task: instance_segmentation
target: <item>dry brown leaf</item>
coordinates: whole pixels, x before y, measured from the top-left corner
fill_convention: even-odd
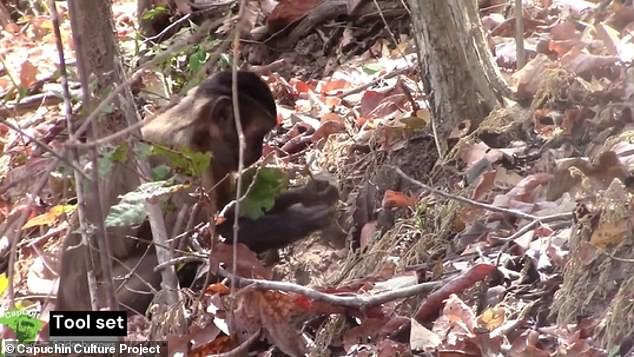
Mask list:
[[[619,39],[620,35],[617,31],[608,25],[604,23],[598,23],[594,25],[597,36],[605,45],[609,55],[616,56],[618,55],[617,44],[619,43]]]
[[[306,344],[301,334],[292,326],[292,322],[298,315],[306,312],[306,308],[298,304],[297,295],[273,291],[261,291],[250,289],[237,295],[237,307],[235,313],[236,325],[244,338],[250,336],[260,328],[264,328],[265,334],[271,343],[275,345],[283,352],[291,356],[303,356],[306,351]]]
[[[361,325],[350,328],[342,336],[344,351],[349,352],[354,344],[362,344],[369,343],[375,340],[378,334],[385,323],[384,319],[368,318],[361,323]]]
[[[599,78],[604,77],[609,70],[619,62],[619,56],[611,56],[597,55],[584,52],[582,46],[575,46],[561,58],[560,62],[564,68],[580,76],[588,77],[593,76]]]
[[[489,170],[480,175],[479,180],[475,187],[471,198],[474,200],[481,200],[486,194],[490,192],[494,185],[494,182],[497,174],[497,170]]]
[[[580,37],[580,33],[576,29],[576,25],[574,21],[565,21],[557,24],[552,27],[551,31],[552,39],[556,41],[565,40],[576,39]]]
[[[436,334],[419,323],[415,319],[411,319],[410,346],[411,350],[423,351],[427,351],[432,350],[436,348],[441,345],[442,339]]]
[[[323,117],[319,128],[315,132],[310,139],[314,142],[327,139],[330,135],[338,133],[342,133],[346,131],[345,125],[342,118],[338,114],[334,113],[326,113]]]
[[[25,229],[43,225],[52,225],[57,222],[59,218],[67,214],[74,212],[76,208],[76,205],[59,205],[52,207],[46,212],[42,214],[32,218],[27,221],[22,228]]]
[[[38,68],[32,64],[28,59],[22,63],[20,70],[20,87],[27,89],[35,82],[36,82],[36,78],[38,73]]]
[[[632,219],[631,200],[631,195],[626,191],[622,182],[615,179],[601,195],[599,199],[600,215],[598,225],[594,230],[591,237],[590,242],[595,246],[603,249],[615,246],[622,242],[631,232],[634,227]]]
[[[210,295],[218,294],[219,295],[225,295],[229,293],[230,293],[230,289],[224,284],[220,283],[216,283],[214,284],[210,284],[205,290],[205,294]]]
[[[342,79],[334,79],[336,80],[324,81],[320,82],[316,89],[317,92],[319,93],[331,95],[336,95],[344,89],[351,88],[351,84],[347,81]]]
[[[305,0],[301,1],[289,0],[280,0],[267,19],[267,24],[272,34],[283,29],[290,24],[300,19],[321,2],[318,0]]]
[[[367,222],[361,229],[359,240],[360,238],[360,248],[362,249],[368,246],[371,242],[372,241],[377,230],[377,221]]]
[[[549,174],[541,173],[537,173],[526,177],[519,182],[517,186],[510,190],[505,196],[513,200],[518,200],[516,201],[531,203],[535,200],[537,193],[536,191],[539,186],[544,186],[552,180],[553,176]]]
[[[545,70],[556,67],[556,63],[550,60],[548,56],[540,53],[533,59],[526,64],[523,68],[512,75],[510,82],[513,90],[518,93],[521,97],[530,98],[536,93],[545,77]]]
[[[493,307],[485,310],[477,319],[479,325],[485,328],[489,331],[493,331],[500,326],[506,321],[505,314],[505,309],[502,307]]]
[[[418,201],[418,199],[414,197],[409,196],[401,192],[389,190],[386,190],[383,197],[382,203],[382,207],[387,209],[396,207],[403,208],[414,207]]]
[[[510,350],[509,355],[521,357],[548,357],[552,355],[538,346],[539,340],[539,332],[532,330],[528,330],[523,333],[512,342],[512,345]]]
[[[402,94],[402,90],[400,86],[397,86],[379,91],[375,90],[369,90],[365,91],[361,100],[359,111],[360,115],[369,118],[374,118],[371,115],[373,111],[383,103],[387,98],[396,94]]]
[[[241,243],[238,243],[238,250],[237,275],[250,278],[259,278],[272,279],[272,273],[270,269],[264,266],[262,262],[258,259],[256,254],[245,245]],[[232,245],[218,242],[211,253],[210,258],[212,266],[211,268],[215,269],[220,263],[224,263],[224,269],[231,272],[232,267],[233,247]]]
[[[555,172],[554,177],[547,189],[547,200],[557,200],[564,192],[568,192],[572,196],[579,192],[589,193],[605,189],[610,185],[615,178],[623,182],[629,175],[628,171],[614,151],[611,150],[600,153],[594,164],[583,158],[573,158],[562,160]]]

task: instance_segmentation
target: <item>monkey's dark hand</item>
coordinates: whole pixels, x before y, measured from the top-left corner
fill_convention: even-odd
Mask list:
[[[283,193],[276,199],[274,207],[269,211],[272,213],[277,213],[285,210],[291,206],[299,203],[306,207],[312,207],[318,205],[332,206],[338,201],[339,197],[338,189],[327,181],[312,179],[304,187],[292,189]]]
[[[306,186],[284,192],[276,199],[275,206],[262,217],[254,220],[243,217],[239,219],[239,228],[238,241],[246,245],[255,252],[261,252],[268,249],[278,249],[303,238],[312,232],[326,228],[332,223],[335,213],[335,204],[339,198],[339,193],[336,187],[323,180],[311,180]],[[217,232],[230,241],[233,239],[233,210],[229,210],[225,216],[226,220],[216,227]]]
[[[239,223],[238,241],[245,244],[252,250],[257,253],[270,249],[278,249],[303,238],[313,232],[329,226],[333,220],[335,212],[335,207],[322,204],[309,207],[299,204],[295,204],[282,211],[270,212],[256,220],[245,218],[240,218]],[[233,220],[227,220],[216,227],[216,231],[231,242],[233,238]]]
[[[300,202],[305,206],[310,207],[322,204],[333,205],[339,200],[339,193],[337,189],[327,181],[323,180],[312,179],[307,185],[303,187],[303,194]]]

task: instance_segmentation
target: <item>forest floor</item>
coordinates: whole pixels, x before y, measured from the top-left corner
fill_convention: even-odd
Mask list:
[[[263,357],[283,352],[289,355],[379,356],[412,355],[463,356],[631,356],[634,352],[634,206],[632,195],[634,155],[634,6],[631,1],[543,1],[532,1],[524,7],[524,39],[528,63],[518,72],[513,12],[500,5],[481,8],[482,21],[495,61],[516,97],[493,110],[476,129],[465,119],[451,134],[452,151],[440,155],[433,125],[442,125],[443,118],[434,118],[422,82],[414,38],[410,37],[408,12],[400,1],[353,2],[348,21],[332,19],[308,26],[285,27],[308,18],[296,14],[310,12],[324,16],[323,2],[263,2],[251,14],[251,36],[257,40],[243,41],[241,50],[248,69],[258,72],[272,88],[278,107],[280,127],[267,140],[264,151],[269,164],[286,170],[295,183],[304,180],[307,172],[330,175],[341,191],[336,225],[296,243],[264,261],[246,253],[242,273],[311,287],[310,292],[246,289],[238,303],[243,314],[238,320],[240,331],[249,334],[262,330],[267,342],[250,346]],[[64,119],[57,49],[48,14],[31,14],[4,26],[0,35],[0,135],[3,152],[0,158],[0,253],[2,308],[8,308],[7,277],[12,230],[23,212],[29,213],[17,246],[15,286],[18,309],[43,311],[49,294],[57,289],[56,256],[70,225],[66,216],[76,209],[67,203],[68,174],[54,172],[42,190],[35,187],[53,158],[41,145],[54,149],[62,147]],[[228,338],[221,306],[227,294],[220,282],[209,287],[197,317],[186,334],[167,336],[171,351],[200,355],[230,351],[244,341]],[[173,88],[186,86],[196,69],[204,66],[217,43],[187,49],[141,77],[141,89],[135,92],[146,114],[168,103],[156,93],[174,94]],[[154,53],[194,31],[185,25],[160,44],[138,41],[135,1],[115,0],[112,12],[121,51],[134,72],[140,46]],[[143,340],[156,331],[155,321],[130,321],[130,339]],[[60,2],[62,36],[68,58],[72,52],[69,15]],[[362,296],[358,303],[345,305],[319,298],[319,292],[335,296]],[[272,34],[264,44],[259,26],[265,23]],[[3,338],[13,337],[11,329],[0,327]],[[378,17],[374,5],[386,5]],[[39,192],[32,203],[30,193]]]

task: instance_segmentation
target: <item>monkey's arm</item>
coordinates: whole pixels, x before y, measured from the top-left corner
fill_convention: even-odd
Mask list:
[[[270,249],[278,249],[303,238],[313,232],[325,228],[332,222],[335,212],[335,207],[325,204],[319,204],[308,207],[298,203],[284,209],[274,212],[270,212],[254,221],[244,217],[239,219],[238,241],[245,244],[253,251],[258,253]],[[216,231],[231,242],[233,238],[233,217],[227,217],[228,219],[216,227]]]
[[[326,205],[330,206],[335,204],[339,198],[339,194],[337,188],[331,185],[326,181],[312,179],[305,186],[298,188],[292,189],[281,194],[275,201],[275,206],[269,211],[272,213],[284,211],[291,206],[299,203],[306,207],[310,207],[320,205]]]
[[[333,221],[335,210],[334,205],[340,197],[337,188],[331,185],[326,181],[312,180],[307,184],[300,188],[290,190],[281,194],[276,200],[274,207],[263,216],[255,220],[244,217],[239,219],[238,241],[246,245],[255,252],[261,252],[268,249],[278,249],[303,238],[313,232],[327,227]],[[233,240],[233,233],[234,209],[230,209],[225,216],[226,220],[216,227],[217,232],[229,240]]]

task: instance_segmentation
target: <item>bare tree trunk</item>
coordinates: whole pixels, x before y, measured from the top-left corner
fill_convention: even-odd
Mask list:
[[[82,180],[76,181],[79,206],[79,216],[82,233],[82,245],[98,247],[99,255],[94,254],[94,249],[84,249],[78,252],[88,252],[88,256],[76,258],[84,260],[88,269],[87,280],[93,308],[99,307],[100,303],[97,298],[104,295],[106,306],[115,311],[118,307],[113,283],[110,246],[104,221],[106,208],[101,199],[102,185],[100,185],[96,149],[90,150],[90,159],[93,165],[92,180],[87,182]],[[91,74],[99,75],[114,68],[113,63],[115,43],[111,23],[111,10],[109,2],[103,1],[87,1],[69,0],[69,9],[73,39],[75,44],[79,75],[82,88],[84,109],[91,109],[91,99],[92,95],[89,85],[89,78]],[[101,276],[104,287],[105,294],[97,293],[94,281],[97,269],[101,271]],[[90,135],[94,139],[98,134],[91,124]],[[92,234],[92,227],[96,227],[96,234]],[[77,153],[73,159],[78,160]]]
[[[110,0],[87,1],[69,0],[73,37],[76,46],[78,67],[83,91],[84,112],[91,113],[91,96],[99,98],[115,84],[123,82],[125,78],[113,29]],[[100,270],[107,298],[105,303],[112,309],[119,309],[113,289],[111,250],[108,234],[116,235],[118,239],[122,239],[130,229],[106,229],[104,219],[110,207],[117,202],[119,196],[135,189],[141,181],[139,176],[131,175],[140,166],[146,173],[150,172],[148,162],[136,162],[135,157],[128,157],[126,162],[113,163],[112,172],[99,176],[96,149],[92,147],[90,158],[92,162],[93,179],[82,192],[85,197],[81,206],[86,220],[81,227],[93,226],[97,227],[97,243],[92,245],[99,248],[99,256],[93,255],[94,249],[89,249],[89,257],[81,256],[81,250],[76,253],[78,259],[91,259],[87,262],[95,262],[91,268]],[[125,121],[114,120],[116,115],[92,125],[90,136],[92,140],[114,133],[136,123],[139,119],[133,104],[132,94],[128,88],[117,100],[118,113],[123,113]],[[159,244],[155,246],[160,263],[171,259],[172,255],[166,248],[167,235],[161,210],[157,203],[147,202],[153,236]],[[178,282],[174,266],[162,270],[163,285],[166,289],[168,304],[173,305],[178,301]],[[91,74],[98,80],[95,93],[90,92],[89,85]],[[121,244],[117,244],[113,249],[122,249]],[[95,275],[90,268],[88,278]],[[122,252],[117,251],[115,255],[121,257]],[[134,145],[131,139],[130,144]]]
[[[474,129],[496,105],[501,104],[502,95],[510,95],[510,91],[502,79],[499,72],[493,63],[490,52],[484,43],[484,38],[475,0],[410,0],[412,18],[425,89],[430,95],[432,108],[443,153],[448,149],[446,140],[451,130],[464,120],[469,120]]]

